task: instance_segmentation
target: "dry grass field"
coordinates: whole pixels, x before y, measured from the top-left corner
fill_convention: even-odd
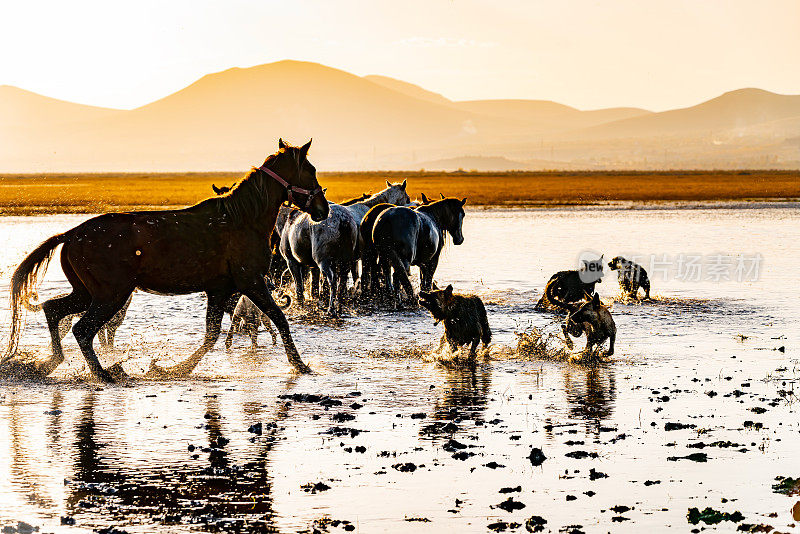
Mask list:
[[[439,195],[468,197],[471,205],[533,206],[538,205],[577,205],[608,201],[690,201],[800,199],[800,171],[743,171],[721,172],[692,171],[646,172],[563,172],[474,173],[403,172],[319,173],[319,179],[330,200],[338,201],[357,196],[364,192],[377,192],[385,186],[385,180],[396,181],[408,179],[410,195],[414,198],[423,192],[431,198]],[[212,194],[211,184],[230,185],[244,175],[235,173],[111,173],[95,174],[0,175],[0,214],[63,213],[89,213],[127,210],[146,207],[160,208],[190,205]]]

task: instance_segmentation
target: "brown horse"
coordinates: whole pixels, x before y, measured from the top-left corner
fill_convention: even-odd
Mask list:
[[[280,205],[288,200],[309,213],[316,222],[328,217],[328,203],[317,180],[315,167],[306,159],[311,141],[301,147],[288,146],[280,139],[278,152],[268,157],[261,167],[253,169],[226,194],[205,200],[186,209],[105,214],[95,217],[64,233],[51,237],[25,258],[13,274],[11,282],[12,327],[8,350],[2,361],[6,362],[15,354],[21,329],[21,307],[35,289],[39,276],[43,274],[58,245],[62,245],[61,266],[73,289],[72,294],[43,302],[43,308],[51,335],[53,357],[39,365],[39,374],[47,375],[64,360],[57,324],[64,316],[84,312],[73,328],[73,332],[92,373],[102,381],[112,381],[111,373],[101,367],[93,348],[93,340],[99,329],[119,311],[134,289],[163,294],[206,293],[208,302],[205,339],[201,347],[186,360],[168,369],[161,369],[153,364],[150,369],[157,376],[180,376],[190,373],[219,338],[224,305],[234,292],[243,293],[272,320],[281,335],[289,362],[300,372],[309,372],[294,344],[286,317],[273,299],[264,277],[269,266],[270,253],[268,239],[273,229]]]

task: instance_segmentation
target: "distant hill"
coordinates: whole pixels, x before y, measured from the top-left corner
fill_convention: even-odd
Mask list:
[[[65,102],[13,87],[0,86],[0,172],[81,171],[175,171],[242,170],[262,162],[265,156],[276,149],[278,136],[298,144],[314,138],[310,157],[320,170],[419,169],[419,161],[446,167],[500,170],[543,168],[642,168],[776,166],[795,165],[800,158],[793,142],[784,141],[800,136],[800,96],[779,95],[758,89],[736,90],[690,108],[657,113],[635,108],[618,108],[584,111],[555,102],[536,100],[487,100],[458,102],[406,82],[378,75],[362,77],[313,62],[284,61],[247,68],[234,68],[205,76],[181,90],[135,110],[115,110]]]
[[[569,170],[581,168],[564,161],[535,160],[521,161],[516,161],[500,156],[463,156],[422,162],[409,166],[409,170],[442,171],[452,172],[457,171],[498,172],[523,171],[538,171],[558,169],[563,170]]]
[[[648,137],[691,134],[708,135],[728,130],[752,127],[756,125],[793,118],[800,117],[800,95],[782,95],[759,89],[748,88],[729,92],[695,106],[609,122],[593,128],[584,133],[599,138],[644,136]]]
[[[415,98],[439,104],[453,104],[450,100],[439,94],[426,90],[419,86],[389,77],[377,75],[369,75],[362,77],[365,79],[381,86]]]
[[[0,89],[0,127],[6,129],[19,126],[28,128],[43,127],[49,124],[61,124],[90,121],[109,116],[119,112],[113,109],[83,105],[47,97],[12,86],[2,85]]]
[[[502,157],[476,156],[464,156],[459,157],[435,160],[418,163],[413,170],[440,171],[454,171],[458,170],[487,172],[498,171],[533,170],[530,165]]]

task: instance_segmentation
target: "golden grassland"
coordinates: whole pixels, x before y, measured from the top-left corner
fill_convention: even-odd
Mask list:
[[[431,198],[438,198],[440,192],[447,196],[467,197],[471,205],[543,206],[552,205],[577,205],[611,201],[699,201],[800,199],[800,171],[754,171],[578,172],[516,172],[494,173],[462,172],[345,172],[319,173],[318,177],[330,200],[339,201],[382,189],[387,179],[393,182],[408,179],[408,192],[414,198],[423,192]],[[164,208],[190,205],[212,195],[211,184],[230,185],[242,177],[243,173],[210,172],[204,173],[15,174],[0,175],[0,214],[65,213],[92,213],[110,211],[124,211],[139,208]]]

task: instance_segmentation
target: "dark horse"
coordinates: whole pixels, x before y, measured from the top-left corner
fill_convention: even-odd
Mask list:
[[[61,266],[73,289],[72,294],[43,302],[43,308],[51,334],[53,357],[39,366],[40,374],[47,375],[64,360],[58,329],[59,320],[68,315],[85,312],[72,330],[92,373],[102,381],[112,381],[111,373],[101,367],[92,345],[96,334],[123,306],[134,289],[163,294],[206,293],[208,302],[205,339],[201,347],[183,362],[167,369],[151,366],[155,376],[180,376],[190,373],[218,339],[225,303],[236,292],[246,295],[276,326],[282,338],[289,362],[300,372],[309,372],[294,344],[286,317],[273,299],[265,279],[270,259],[268,238],[272,232],[280,205],[288,200],[309,213],[315,221],[324,220],[328,214],[328,203],[317,180],[315,167],[306,159],[311,142],[301,147],[288,146],[280,139],[278,152],[268,157],[261,167],[253,169],[226,194],[205,200],[186,209],[107,214],[95,217],[64,233],[51,237],[25,258],[13,274],[11,285],[12,327],[6,361],[15,354],[21,329],[21,306],[35,288],[39,275],[43,274],[58,245],[62,245]]]
[[[421,290],[430,291],[434,275],[444,243],[445,230],[452,236],[455,246],[463,243],[462,225],[465,214],[463,207],[468,199],[444,198],[438,201],[412,209],[407,207],[390,207],[379,214],[374,225],[372,240],[378,253],[380,269],[387,287],[391,287],[391,270],[393,269],[407,295],[413,300],[415,295],[408,275],[411,265],[419,265],[421,277]],[[399,288],[395,288],[395,294],[399,296]]]

